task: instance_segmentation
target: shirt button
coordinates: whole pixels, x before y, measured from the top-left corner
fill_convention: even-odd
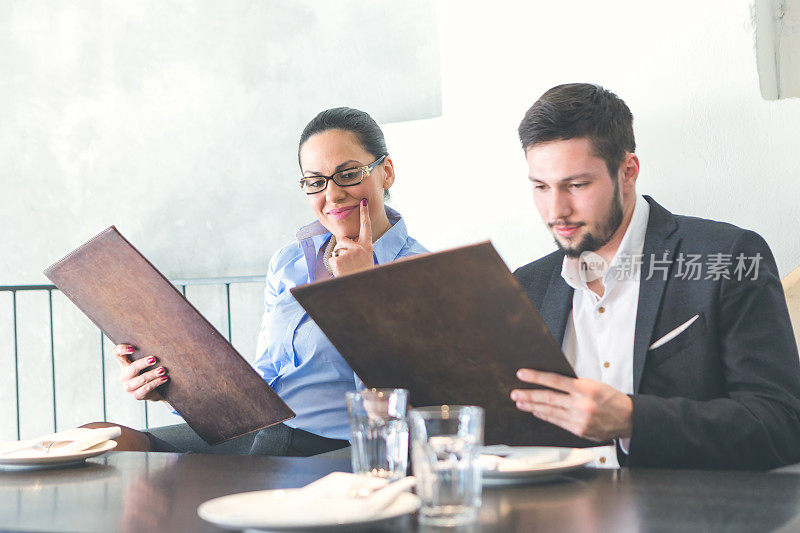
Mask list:
[[[600,463],[603,464],[606,462],[606,458],[604,457],[600,457],[599,460]]]
[[[610,367],[610,364],[607,360],[606,363],[605,361],[603,365],[605,369]]]
[[[601,306],[601,307],[598,308],[598,313],[602,314],[603,313],[605,312],[605,308]]]

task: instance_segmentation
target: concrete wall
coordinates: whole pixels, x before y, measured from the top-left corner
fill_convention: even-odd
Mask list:
[[[270,252],[290,239],[310,214],[297,185],[297,140],[304,124],[323,108],[344,105],[368,109],[381,123],[439,116],[441,105],[434,7],[428,1],[363,3],[353,0],[330,2],[273,0],[262,2],[239,1],[141,2],[6,2],[0,5],[0,103],[3,119],[0,128],[0,192],[0,279],[5,283],[42,282],[42,269],[105,227],[114,224],[170,277],[187,277],[262,273]]]
[[[597,81],[618,93],[632,107],[642,169],[638,187],[672,211],[732,222],[759,231],[772,246],[783,275],[800,263],[798,196],[800,100],[764,101],[760,95],[754,40],[754,9],[749,0],[685,0],[669,3],[572,1],[568,2],[439,2],[425,14],[394,3],[265,3],[115,4],[84,4],[72,7],[50,4],[10,3],[0,21],[1,61],[7,74],[0,83],[1,148],[0,283],[41,282],[41,268],[106,224],[115,223],[170,276],[238,275],[262,272],[265,259],[309,216],[294,188],[294,142],[302,123],[320,107],[342,104],[361,105],[382,120],[398,174],[392,204],[405,214],[412,234],[434,251],[491,238],[512,269],[555,248],[534,210],[525,162],[515,132],[523,113],[543,91],[560,82]],[[27,336],[25,395],[49,379],[49,338],[38,329]],[[83,348],[57,355],[60,368],[79,367],[88,379],[79,383],[97,396],[96,330],[85,329]],[[251,352],[258,319],[258,286],[240,308],[243,332],[233,336],[245,356]],[[112,374],[107,389],[116,420],[136,424],[142,420],[119,391]],[[348,46],[328,37],[310,51],[308,39],[341,27],[358,29],[359,39]],[[46,430],[50,414],[25,396],[25,411],[40,418],[25,431]],[[0,313],[0,368],[8,368],[8,315]],[[329,77],[356,62],[360,81],[341,86]],[[0,387],[0,438],[8,434],[8,386]],[[219,325],[219,294],[196,295],[209,301],[204,308]],[[58,327],[84,332],[80,315]],[[441,117],[436,118],[439,57],[441,61]],[[32,314],[47,304],[40,299],[27,304]],[[364,14],[365,5],[375,6],[379,14]]]

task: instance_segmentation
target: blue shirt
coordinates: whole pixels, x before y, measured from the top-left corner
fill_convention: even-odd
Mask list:
[[[297,236],[298,241],[288,244],[276,252],[270,261],[266,279],[264,315],[258,339],[257,354],[254,368],[288,405],[297,416],[285,423],[290,426],[330,438],[349,440],[349,427],[345,397],[346,392],[355,390],[361,382],[325,335],[289,292],[292,287],[315,281],[319,251],[332,235],[318,221],[299,229]],[[396,211],[386,206],[386,213],[392,226],[372,245],[375,264],[384,264],[400,258],[426,252],[425,248],[408,235],[405,223]]]

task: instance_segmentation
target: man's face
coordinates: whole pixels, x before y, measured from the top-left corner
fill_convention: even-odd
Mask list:
[[[593,154],[589,138],[577,138],[568,140],[561,140],[535,145],[527,150],[526,155],[529,167],[529,175],[534,187],[534,201],[540,215],[553,234],[557,245],[570,257],[578,257],[583,252],[599,250],[612,239],[623,219],[623,208],[618,176],[610,176],[605,161]]]

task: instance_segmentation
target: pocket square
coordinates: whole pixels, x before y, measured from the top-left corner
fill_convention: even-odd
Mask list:
[[[699,317],[699,314],[695,315],[686,322],[671,331],[653,343],[648,349],[651,350],[658,348],[678,336],[691,326]]]

